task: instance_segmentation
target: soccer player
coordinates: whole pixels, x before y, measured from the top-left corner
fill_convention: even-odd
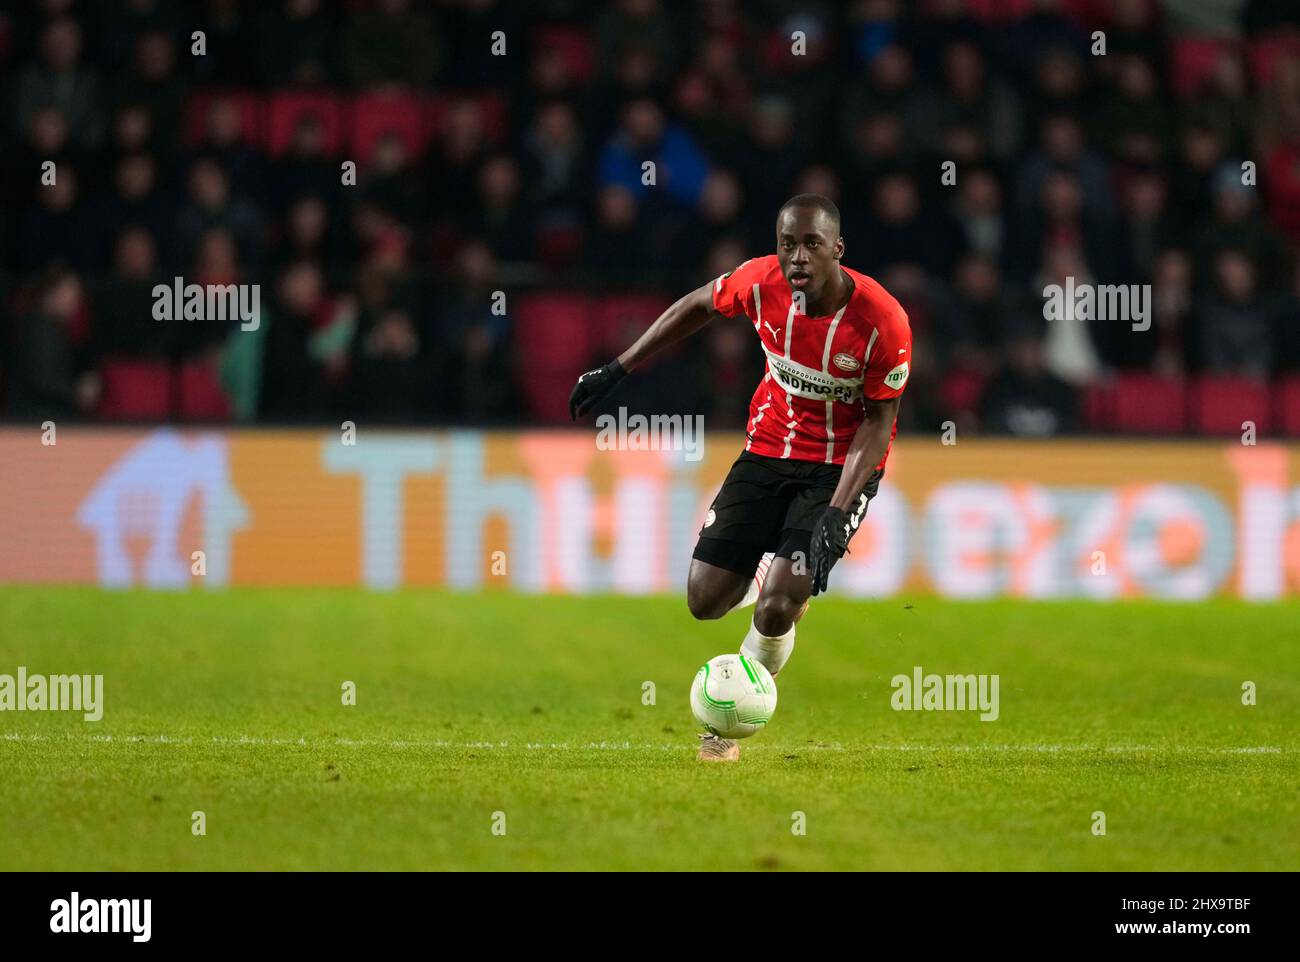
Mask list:
[[[911,338],[907,316],[897,301],[874,280],[840,264],[845,250],[839,211],[829,199],[801,193],[779,209],[776,226],[776,254],[752,259],[675,302],[619,358],[578,378],[569,401],[572,419],[587,413],[627,375],[660,350],[705,327],[716,315],[748,317],[767,357],[766,373],[751,400],[745,449],[733,465],[703,523],[688,576],[687,604],[696,619],[717,619],[735,608],[757,602],[753,618],[740,652],[763,663],[774,677],[782,670],[793,650],[796,624],[806,610],[810,596],[826,591],[830,569],[844,553],[879,485],[896,428],[899,399],[910,374]],[[702,734],[701,760],[735,761],[740,753],[735,741]]]

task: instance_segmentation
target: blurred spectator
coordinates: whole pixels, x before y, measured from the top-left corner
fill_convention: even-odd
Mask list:
[[[956,40],[945,47],[943,52],[941,84],[926,93],[909,117],[917,142],[932,154],[944,154],[944,134],[955,126],[967,126],[981,132],[988,142],[990,154],[1000,162],[1010,159],[1020,147],[1022,109],[1018,98],[1012,89],[998,77],[990,75],[984,56],[977,44],[969,40]]]
[[[1284,249],[1277,235],[1258,215],[1258,187],[1243,184],[1243,174],[1240,163],[1230,160],[1220,167],[1214,178],[1212,218],[1203,221],[1194,238],[1200,276],[1209,277],[1217,273],[1216,256],[1225,249],[1241,250],[1254,263],[1258,278],[1267,285],[1280,280],[1284,261]]]
[[[335,79],[337,56],[333,5],[317,0],[269,0],[258,12],[259,19],[255,31],[255,49],[262,76],[267,83],[277,86],[323,84]]]
[[[598,164],[598,181],[601,186],[618,186],[628,190],[644,202],[652,202],[654,198],[665,195],[681,206],[691,207],[698,203],[708,172],[708,163],[684,129],[666,122],[661,107],[650,99],[642,98],[630,102],[623,110],[619,127],[602,149]],[[654,163],[654,168],[646,168],[646,163]]]
[[[424,352],[423,345],[410,314],[404,310],[394,308],[385,312],[357,338],[352,364],[352,395],[349,409],[369,418],[391,421],[410,417],[411,413],[429,411],[434,395],[436,368]]]
[[[439,300],[447,307],[440,329],[435,336],[451,369],[441,379],[447,387],[430,397],[435,405],[472,422],[482,423],[509,420],[517,417],[520,401],[514,382],[515,357],[511,347],[511,329],[508,314],[493,311],[494,294],[498,287],[497,266],[491,250],[483,241],[472,241],[464,245],[455,264],[461,284],[447,297]]]
[[[1048,322],[1041,348],[1041,362],[1053,376],[1076,387],[1097,380],[1102,370],[1100,346],[1107,324],[1114,328],[1125,324],[1125,319],[1108,318],[1103,320],[1095,315],[1101,312],[1094,310],[1092,317],[1080,317],[1077,310],[1078,304],[1067,300],[1063,317]],[[1056,287],[1063,291],[1098,284],[1097,279],[1088,268],[1077,247],[1061,246],[1049,250],[1044,257],[1043,269],[1032,287],[1046,298],[1048,287]]]
[[[173,216],[158,187],[157,165],[151,155],[140,153],[124,157],[115,168],[111,190],[102,200],[97,213],[95,235],[108,248],[118,243],[119,232],[131,225],[142,226],[151,236],[151,243],[161,239],[169,250]],[[109,256],[103,256],[102,261],[107,262]]]
[[[78,345],[78,326],[84,327],[84,302],[81,282],[75,274],[60,269],[49,272],[40,286],[35,307],[19,317],[13,339],[12,362],[7,375],[8,386],[6,410],[11,417],[37,420],[65,418],[88,414],[98,402],[100,386],[97,376],[84,369]]]
[[[116,99],[143,105],[149,112],[160,140],[173,143],[177,137],[181,112],[185,101],[188,85],[184,74],[177,70],[175,42],[169,34],[162,30],[148,30],[137,39],[131,71],[119,78]]]
[[[533,253],[533,224],[531,212],[523,194],[518,163],[511,157],[502,153],[487,160],[480,169],[477,193],[476,215],[470,219],[468,233],[485,238],[496,253],[504,259],[524,259]]]
[[[96,290],[95,340],[98,354],[109,355],[150,356],[161,359],[169,355],[175,338],[181,329],[175,322],[159,322],[153,318],[153,288],[162,278],[159,268],[157,247],[154,237],[146,227],[137,224],[127,227],[114,236],[113,271]]]
[[[104,118],[101,107],[102,91],[96,70],[82,63],[83,32],[79,23],[71,17],[61,16],[50,21],[41,34],[39,58],[20,70],[16,84],[14,117],[18,133],[27,130],[34,114],[44,108],[56,108],[66,120],[72,141],[80,149],[94,149],[101,141],[104,131]]]
[[[238,246],[239,256],[255,262],[261,253],[262,219],[253,201],[245,197],[233,195],[228,175],[216,160],[202,157],[190,167],[188,178],[188,201],[179,213],[177,228],[178,240],[184,252],[194,251],[201,235],[213,228],[220,228],[228,232]]]
[[[286,153],[278,161],[271,179],[275,201],[284,207],[300,196],[307,194],[328,198],[336,197],[341,184],[340,166],[326,155],[324,128],[319,118],[312,114],[304,114],[296,124]]]
[[[17,256],[18,267],[30,270],[39,270],[58,262],[79,269],[93,267],[98,263],[99,245],[89,228],[87,212],[82,200],[78,174],[71,166],[65,165],[56,169],[54,183],[38,188],[34,204],[29,208],[18,231]]]
[[[1157,256],[1166,247],[1178,241],[1184,235],[1181,226],[1169,209],[1166,185],[1161,175],[1154,169],[1147,168],[1135,171],[1124,183],[1122,189],[1121,253],[1118,266],[1122,276],[1136,282],[1145,282],[1151,276]]]
[[[648,223],[634,194],[622,185],[609,185],[598,190],[596,202],[596,223],[587,246],[590,264],[597,277],[614,277],[624,281],[633,276],[640,267],[652,267],[655,253]]]
[[[1273,307],[1259,289],[1256,268],[1246,252],[1230,248],[1218,250],[1213,259],[1213,290],[1199,301],[1197,310],[1202,356],[1206,370],[1212,373],[1245,375],[1263,380],[1271,373],[1274,347]]]
[[[1025,437],[1050,437],[1077,430],[1077,399],[1070,385],[1050,373],[1044,362],[1044,346],[1042,340],[1030,333],[1019,333],[1010,340],[1007,350],[1008,364],[991,382],[981,401],[981,425],[985,430]]]
[[[432,11],[415,7],[411,0],[379,0],[372,6],[353,9],[343,35],[343,66],[348,81],[357,88],[397,85],[423,86],[431,83],[439,72],[441,57]],[[489,38],[483,37],[479,42],[486,43]]]
[[[967,250],[1000,261],[1006,256],[1007,228],[1004,211],[1002,186],[994,172],[986,168],[977,168],[972,170],[964,170],[958,180],[956,199],[952,211],[962,245]]]
[[[947,276],[954,255],[953,244],[956,232],[941,211],[927,210],[924,206],[915,180],[905,173],[890,173],[878,180],[872,210],[864,232],[866,243],[861,262],[868,273],[881,273],[894,263],[918,264],[933,276]]]

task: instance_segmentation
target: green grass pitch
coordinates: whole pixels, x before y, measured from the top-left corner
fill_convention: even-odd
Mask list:
[[[1207,870],[1300,869],[1300,605],[958,602],[921,597],[867,603],[818,598],[803,623],[770,729],[744,743],[739,765],[699,765],[687,693],[698,664],[739,644],[748,613],[705,624],[692,622],[681,598],[584,598],[306,589],[167,594],[15,587],[0,589],[0,673],[103,673],[105,712],[97,724],[68,712],[0,712],[0,870],[463,869],[928,869]],[[983,723],[975,712],[895,712],[889,679],[918,665],[927,672],[1000,674],[1000,719]],[[343,682],[356,682],[357,705],[342,705]],[[1257,705],[1241,704],[1245,681],[1257,685]],[[195,811],[206,813],[206,836],[191,834]],[[1105,813],[1106,835],[1091,831],[1097,811]],[[642,704],[646,681],[655,684],[655,705]],[[807,834],[793,833],[799,812]]]

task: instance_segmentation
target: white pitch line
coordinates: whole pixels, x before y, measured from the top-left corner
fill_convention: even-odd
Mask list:
[[[75,741],[98,743],[189,745],[197,744],[275,746],[416,749],[510,749],[572,751],[606,750],[611,751],[635,751],[650,750],[679,751],[693,743],[666,744],[662,743],[598,742],[579,743],[486,741],[456,742],[445,740],[407,740],[272,738],[245,735],[202,738],[156,735],[66,734],[61,737],[41,734],[4,733],[0,740],[14,742]],[[1300,747],[1258,746],[1173,746],[1127,745],[1108,746],[1057,744],[951,745],[923,744],[919,745],[879,744],[860,745],[826,744],[787,745],[758,743],[756,747],[786,752],[799,751],[821,751],[924,752],[1053,754],[1064,753],[1169,753],[1215,755],[1293,754],[1300,752]]]

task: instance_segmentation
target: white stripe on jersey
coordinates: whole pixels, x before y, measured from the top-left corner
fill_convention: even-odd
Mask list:
[[[878,337],[878,329],[873,328],[867,347],[863,363],[864,379],[867,366],[875,343]]]
[[[838,327],[847,308],[848,302],[837,313],[829,327],[824,349],[823,359],[821,368],[824,373],[829,373],[828,368],[830,360],[833,341]]]
[[[794,319],[796,312],[796,305],[793,299],[788,314],[786,324],[786,335],[784,351],[784,355],[787,359],[791,357],[791,350],[792,334],[794,323]]]
[[[754,324],[756,331],[759,331],[761,339],[761,304],[760,285],[756,283],[752,287],[755,305],[755,313]]]
[[[746,450],[751,449],[753,436],[759,423],[763,418],[764,414],[771,402],[769,401],[759,407],[756,415],[750,424],[750,427],[747,433],[747,437]]]
[[[837,313],[829,327],[825,344],[822,365],[822,372],[829,375],[829,366],[833,342],[837,329],[848,306],[848,301]],[[827,400],[826,405],[826,434],[827,438],[826,463],[833,463],[834,455],[833,411],[834,404],[833,400]]]
[[[833,463],[834,455],[833,411],[834,407],[834,401],[826,401],[826,416],[827,446],[825,463]]]
[[[786,425],[790,430],[785,439],[785,444],[782,459],[788,459],[791,455],[791,451],[792,441],[796,434],[798,421],[797,421],[793,407],[791,394],[786,392],[787,411],[791,420]]]

